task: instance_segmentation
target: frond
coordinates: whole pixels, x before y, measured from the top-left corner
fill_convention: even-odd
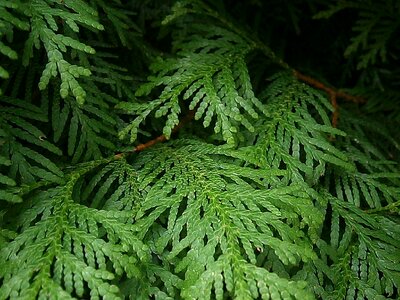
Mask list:
[[[65,58],[63,53],[70,49],[94,55],[95,51],[92,47],[68,36],[56,32],[62,27],[73,32],[79,32],[79,28],[78,24],[82,24],[93,30],[103,30],[104,28],[97,20],[97,12],[87,4],[80,0],[67,0],[60,3],[57,1],[32,0],[27,6],[25,11],[28,15],[31,21],[31,31],[28,39],[26,42],[23,62],[26,66],[33,55],[33,47],[39,48],[42,44],[48,56],[48,62],[42,74],[39,84],[39,88],[43,90],[47,87],[52,77],[60,76],[61,80],[60,91],[61,98],[65,98],[69,95],[75,97],[78,103],[83,104],[86,96],[86,93],[77,79],[82,76],[88,76],[91,74],[90,70],[82,66],[72,64]],[[62,20],[62,22],[57,22],[57,20]]]
[[[46,136],[39,128],[34,125],[36,122],[41,123],[48,122],[47,117],[40,108],[20,100],[11,98],[5,96],[1,96],[0,101],[2,108],[0,115],[0,140],[2,146],[0,150],[2,155],[6,162],[11,159],[12,163],[8,168],[7,175],[17,182],[28,184],[41,179],[53,182],[60,182],[63,174],[57,165],[42,153],[44,151],[50,155],[52,154],[56,156],[61,155],[61,150],[47,140]],[[9,181],[10,185],[13,182]]]
[[[144,192],[140,185],[140,178],[139,171],[135,168],[125,158],[116,160],[112,161],[104,165],[92,176],[87,176],[87,180],[82,183],[83,188],[80,197],[82,202],[94,208],[100,208],[109,211],[125,211],[135,217],[143,200]],[[149,295],[153,295],[162,299],[175,299],[182,287],[183,280],[169,269],[154,263],[146,265],[146,270],[142,273],[144,277],[140,284],[135,279],[122,280],[119,284],[125,295],[129,295],[133,298],[138,299],[147,299]],[[153,252],[153,258],[158,262],[158,256]],[[136,231],[141,232],[141,226],[139,226]]]
[[[14,179],[7,175],[2,172],[0,172],[0,200],[12,202],[21,202],[22,200],[15,189],[12,188],[16,186],[16,183]],[[0,156],[0,167],[2,171],[7,169],[8,168],[12,165],[12,161],[4,156]]]
[[[378,208],[395,203],[400,198],[400,173],[396,163],[387,159],[387,155],[388,147],[381,149],[382,142],[386,140],[385,146],[393,144],[393,149],[399,149],[399,145],[394,141],[389,132],[383,124],[377,124],[365,118],[358,117],[355,113],[350,114],[343,109],[341,110],[342,120],[340,126],[348,135],[344,137],[338,137],[336,143],[338,147],[346,151],[349,159],[353,162],[358,170],[350,172],[344,169],[332,168],[328,171],[325,178],[326,186],[331,190],[333,195],[354,205],[366,209],[373,209]]]
[[[315,257],[308,234],[314,236],[322,220],[319,210],[315,207],[311,198],[300,185],[287,186],[281,183],[281,177],[287,176],[287,172],[275,169],[256,169],[242,166],[232,159],[221,160],[221,149],[202,143],[190,141],[177,141],[169,145],[157,147],[140,155],[134,163],[141,184],[140,189],[146,192],[146,197],[139,204],[139,209],[136,217],[141,236],[148,239],[153,251],[160,257],[162,265],[166,265],[177,274],[184,274],[182,293],[183,298],[209,299],[214,292],[218,299],[225,297],[245,298],[251,296],[256,298],[260,295],[266,298],[273,296],[277,299],[292,296],[298,298],[312,298],[303,282],[295,282],[286,277],[281,277],[274,273],[273,267],[269,270],[258,267],[258,263],[262,263],[265,258],[264,253],[271,253],[283,267],[297,265],[302,261],[307,262]],[[308,228],[306,235],[301,228]]]
[[[54,139],[57,143],[62,137],[66,136],[68,145],[67,152],[69,156],[71,156],[74,163],[81,161],[87,161],[91,159],[98,159],[115,148],[112,139],[116,134],[116,122],[109,110],[108,95],[100,92],[96,90],[96,86],[83,84],[87,91],[86,102],[82,105],[78,105],[71,97],[67,98],[62,101],[59,97],[55,96],[51,105],[52,113],[52,124],[54,132]]]
[[[262,119],[257,125],[255,135],[251,140],[256,140],[253,146],[239,148],[240,157],[245,157],[257,165],[265,167],[269,166],[289,170],[293,181],[306,181],[312,185],[316,184],[320,177],[324,175],[327,164],[337,165],[347,170],[354,170],[354,166],[349,161],[347,154],[336,148],[328,139],[332,136],[342,136],[346,133],[332,127],[328,114],[333,110],[328,100],[321,93],[298,81],[290,74],[285,72],[272,77],[271,82],[259,98],[265,101],[266,118]]]
[[[72,157],[72,162],[87,161],[91,159],[97,159],[109,155],[115,148],[115,144],[117,141],[117,117],[113,109],[114,105],[119,102],[118,98],[135,99],[133,89],[130,85],[133,80],[131,76],[128,76],[125,69],[109,61],[115,57],[107,52],[100,52],[93,56],[86,58],[92,74],[90,77],[81,81],[81,85],[85,91],[86,95],[86,100],[84,104],[78,104],[71,96],[61,100],[58,95],[53,94],[53,101],[49,104],[52,111],[52,124],[54,132],[54,138],[55,142],[62,142],[65,137],[68,145],[67,149],[68,155]],[[106,48],[106,51],[112,51],[112,48]]]
[[[152,112],[156,118],[167,116],[163,131],[166,136],[170,137],[172,130],[179,122],[179,116],[182,112],[182,102],[188,102],[188,108],[192,110],[196,109],[195,120],[203,119],[203,126],[207,127],[214,123],[214,132],[221,134],[223,139],[230,144],[235,143],[235,133],[243,126],[250,131],[255,131],[252,123],[264,109],[261,103],[253,93],[246,63],[246,54],[253,49],[249,44],[238,35],[223,28],[215,26],[211,29],[207,26],[200,24],[192,26],[188,33],[176,43],[177,58],[160,59],[150,66],[154,75],[148,78],[149,82],[143,85],[137,90],[136,95],[141,96],[148,95],[161,87],[162,91],[156,99],[148,102],[126,102],[116,106],[125,113],[135,115],[134,120],[126,128],[122,130],[120,136],[124,137],[129,134],[131,142],[136,139],[138,128]]]
[[[95,88],[100,90],[107,94],[108,94],[107,100],[114,104],[118,103],[120,98],[133,99],[135,98],[132,82],[134,82],[134,78],[128,73],[128,69],[117,64],[118,62],[118,55],[112,53],[117,49],[106,44],[96,44],[96,48],[103,50],[97,52],[96,55],[88,57],[88,59],[92,76],[84,82],[92,82],[95,86]]]
[[[12,60],[16,60],[18,56],[17,52],[7,45],[13,41],[14,28],[22,30],[28,30],[29,28],[28,22],[16,16],[13,12],[17,11],[21,8],[21,4],[19,0],[13,1],[1,0],[0,3],[0,53],[5,56]],[[0,66],[0,78],[7,79],[9,78],[9,74],[7,70],[2,66]],[[4,39],[6,39],[8,43],[4,43]]]
[[[393,296],[400,283],[400,257],[398,249],[398,241],[400,237],[400,227],[398,223],[392,221],[386,217],[373,214],[369,214],[362,211],[352,204],[344,202],[338,199],[331,198],[330,202],[333,212],[331,225],[331,245],[336,251],[330,257],[334,262],[332,267],[333,273],[333,282],[336,288],[327,299],[359,298],[368,299],[383,299],[385,295]],[[343,225],[339,230],[339,219]]]
[[[133,43],[136,43],[135,38],[140,35],[140,30],[133,20],[134,14],[125,8],[123,6],[127,4],[122,4],[120,0],[105,1],[101,0],[92,1],[93,8],[94,6],[99,13],[100,19],[107,29],[107,33],[109,40],[116,40],[116,37],[118,37],[121,44],[125,47],[131,47]]]
[[[64,298],[72,299],[72,295],[82,298],[118,298],[120,292],[117,286],[112,283],[113,279],[124,274],[129,278],[140,278],[140,264],[148,262],[149,258],[148,248],[135,236],[136,229],[130,222],[132,215],[128,213],[92,209],[75,202],[74,191],[78,179],[101,162],[94,162],[71,173],[63,185],[38,193],[31,199],[32,206],[19,215],[15,225],[21,232],[14,240],[1,249],[0,255],[2,263],[0,267],[0,277],[2,281],[0,292],[0,299],[43,298],[52,298],[54,294]]]
[[[89,202],[91,207],[115,210],[121,211],[119,210],[135,211],[139,202],[143,196],[140,191],[137,170],[124,159],[119,159],[108,164],[98,171],[85,186],[81,197],[83,202]],[[112,188],[117,185],[116,189]]]
[[[350,39],[350,44],[345,51],[345,56],[350,56],[361,51],[358,61],[357,68],[362,69],[366,68],[371,65],[375,65],[378,61],[386,62],[388,55],[388,45],[395,37],[395,33],[400,29],[400,24],[398,16],[398,12],[400,8],[398,1],[389,0],[391,1],[369,1],[365,2],[355,1],[340,1],[336,4],[332,5],[328,10],[319,13],[315,17],[322,18],[328,18],[334,14],[345,9],[351,9],[357,12],[358,16],[352,29],[356,35]]]

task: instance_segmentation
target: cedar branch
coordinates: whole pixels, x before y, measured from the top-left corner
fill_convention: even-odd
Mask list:
[[[364,103],[367,101],[360,97],[354,96],[338,90],[327,86],[321,82],[309,76],[303,74],[296,70],[293,70],[293,73],[296,78],[306,83],[315,88],[323,91],[327,93],[332,104],[334,108],[334,111],[332,117],[332,126],[337,128],[338,119],[339,115],[338,108],[337,98],[341,98],[347,101],[355,103]],[[167,137],[163,134],[145,143],[140,144],[131,150],[115,154],[114,158],[119,159],[129,154],[143,151],[159,143],[166,141]],[[184,125],[192,120],[196,111],[190,110],[189,112],[179,123],[172,131],[172,134],[180,130]]]
[[[296,70],[293,70],[293,73],[296,78],[304,82],[317,89],[321,90],[325,92],[329,95],[329,98],[334,109],[332,117],[332,126],[336,128],[337,127],[339,114],[337,99],[340,98],[355,103],[364,103],[367,101],[360,97],[354,96],[338,90],[327,86],[321,82],[309,76],[303,74]]]

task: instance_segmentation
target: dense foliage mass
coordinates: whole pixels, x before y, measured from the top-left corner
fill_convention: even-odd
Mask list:
[[[396,0],[340,1],[304,0],[291,1],[133,0],[0,0],[0,299],[365,299],[398,299],[400,295],[400,66],[399,62],[400,2]]]

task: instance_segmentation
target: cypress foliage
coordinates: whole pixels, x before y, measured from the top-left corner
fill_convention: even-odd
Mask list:
[[[399,56],[400,2],[395,0],[365,1],[241,1],[173,0],[167,1],[0,0],[0,299],[372,299],[398,299],[400,283],[400,130]]]

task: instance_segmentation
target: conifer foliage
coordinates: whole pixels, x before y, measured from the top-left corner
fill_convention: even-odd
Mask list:
[[[90,0],[0,0],[0,299],[392,299],[400,298],[400,109],[398,48],[400,6],[398,1],[263,1],[149,0]]]

